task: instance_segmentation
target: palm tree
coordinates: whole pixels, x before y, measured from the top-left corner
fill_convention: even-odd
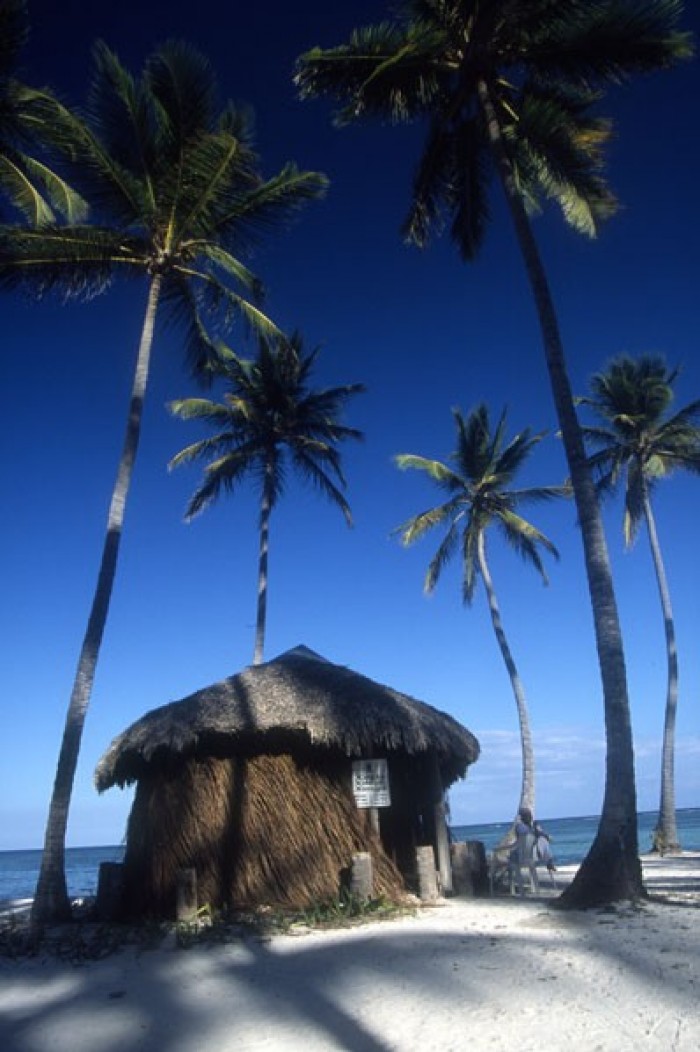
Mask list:
[[[652,506],[652,495],[657,483],[680,468],[700,474],[700,400],[691,403],[670,417],[668,412],[674,397],[673,388],[679,370],[669,370],[662,357],[646,355],[637,360],[624,355],[614,360],[604,371],[593,376],[590,385],[593,397],[582,399],[602,422],[602,426],[585,427],[585,434],[595,451],[589,461],[597,478],[598,491],[604,494],[624,485],[625,503],[623,530],[625,544],[629,547],[636,538],[642,518],[646,524],[658,588],[665,631],[667,659],[667,686],[662,753],[660,808],[654,835],[654,848],[660,852],[680,850],[676,820],[674,766],[675,732],[678,692],[678,664],[674,621],[670,593]]]
[[[566,487],[510,488],[517,474],[544,435],[531,435],[527,429],[505,444],[506,412],[502,414],[495,431],[491,432],[488,410],[482,403],[465,419],[457,409],[453,411],[457,432],[457,447],[451,458],[454,468],[439,461],[413,455],[398,455],[395,461],[401,469],[413,468],[425,472],[447,495],[445,502],[413,517],[397,529],[403,543],[409,546],[435,527],[446,527],[446,534],[429,565],[425,579],[425,591],[431,594],[447,562],[459,552],[462,562],[463,582],[462,593],[465,604],[471,605],[479,577],[484,583],[493,627],[510,680],[516,704],[520,729],[522,761],[522,777],[518,811],[524,807],[535,813],[535,768],[531,729],[524,689],[505,632],[486,554],[486,536],[490,527],[497,526],[506,540],[524,560],[534,566],[546,584],[547,578],[539,551],[541,547],[557,558],[558,553],[551,541],[517,511],[524,504],[568,495]]]
[[[57,285],[75,296],[101,292],[117,274],[146,278],[147,302],[130,399],[124,444],[112,497],[100,569],[69,706],[50,807],[41,870],[31,917],[36,924],[70,915],[64,868],[65,828],[82,732],[110,601],[129,488],[139,440],[156,317],[161,303],[181,326],[192,370],[200,374],[216,357],[201,320],[201,312],[239,314],[255,328],[269,333],[278,331],[255,304],[228,284],[234,281],[246,294],[256,293],[260,284],[239,259],[257,235],[324,190],[325,178],[287,166],[267,182],[260,177],[250,141],[246,114],[230,105],[217,111],[213,74],[204,57],[184,44],[171,42],[157,49],[147,62],[140,80],[132,77],[103,43],[96,47],[89,125],[73,120],[74,151],[81,163],[77,173],[101,225],[40,228],[0,227],[0,283],[8,289],[23,284],[39,294]]]
[[[29,222],[39,225],[54,221],[57,212],[71,222],[78,222],[85,218],[86,209],[84,200],[39,156],[47,147],[60,141],[68,116],[64,106],[47,90],[38,90],[21,83],[15,76],[19,55],[28,37],[27,0],[0,0],[0,186],[12,205]]]
[[[568,224],[592,236],[600,220],[614,212],[615,203],[601,176],[602,148],[610,134],[610,123],[591,115],[590,107],[605,86],[625,81],[634,73],[669,67],[692,52],[690,36],[675,29],[683,5],[676,0],[490,0],[404,0],[401,21],[355,30],[348,44],[328,50],[312,49],[298,60],[296,78],[302,97],[329,95],[345,103],[338,118],[341,123],[376,114],[399,123],[426,117],[430,128],[414,182],[412,202],[403,231],[408,240],[424,246],[432,229],[451,219],[451,234],[463,259],[474,259],[483,241],[489,219],[488,184],[495,173],[503,188],[536,305],[548,372],[580,522],[603,689],[607,745],[605,793],[597,837],[562,901],[574,907],[644,895],[638,850],[633,746],[622,639],[603,526],[576,413],[558,321],[544,266],[528,217],[545,197],[557,201]]]
[[[231,492],[247,477],[253,476],[260,481],[260,522],[257,612],[253,664],[263,661],[266,621],[270,516],[285,487],[285,460],[290,459],[292,467],[340,508],[348,524],[352,524],[350,509],[338,485],[345,486],[337,444],[348,438],[361,439],[361,431],[339,424],[337,415],[350,397],[366,389],[359,383],[318,390],[309,385],[318,350],[305,355],[301,338],[297,332],[290,339],[261,340],[256,360],[246,360],[228,351],[215,372],[228,384],[221,403],[198,397],[171,402],[170,410],[183,420],[200,420],[217,429],[217,434],[189,445],[170,461],[171,468],[197,460],[207,461],[203,481],[190,500],[186,515],[189,521],[213,502],[225,491]]]

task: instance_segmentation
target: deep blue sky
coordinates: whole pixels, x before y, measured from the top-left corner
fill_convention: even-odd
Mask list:
[[[519,750],[514,703],[481,592],[470,610],[461,606],[458,567],[447,571],[434,598],[422,596],[422,576],[438,537],[404,551],[389,532],[436,497],[420,475],[398,473],[390,458],[400,451],[446,458],[453,445],[452,405],[467,411],[484,399],[496,414],[507,404],[512,432],[527,426],[548,431],[522,483],[558,483],[566,474],[533,310],[520,259],[495,186],[491,235],[479,263],[464,267],[445,239],[424,252],[403,246],[398,235],[421,138],[420,129],[364,126],[335,131],[327,104],[297,102],[290,78],[295,57],[310,46],[340,43],[354,25],[381,19],[387,7],[377,2],[237,5],[211,0],[192,5],[126,0],[113,4],[30,2],[33,31],[23,74],[30,83],[49,83],[75,104],[86,94],[91,41],[102,36],[135,71],[155,44],[175,35],[204,49],[219,73],[222,95],[253,104],[263,168],[270,175],[287,160],[328,173],[332,185],[326,200],[308,207],[298,223],[259,250],[251,263],[268,285],[267,309],[282,327],[301,327],[309,345],[324,345],[316,376],[320,385],[362,380],[370,390],[351,405],[346,421],[365,430],[367,441],[343,454],[356,528],[293,479],[272,522],[267,658],[299,643],[454,714],[480,738],[483,757],[451,795],[454,822],[507,820],[518,802]],[[3,733],[0,742],[0,849],[40,846],[67,702],[93,587],[122,432],[146,289],[137,282],[119,285],[87,306],[3,297],[2,412],[0,419],[5,511],[2,520]],[[198,471],[166,472],[167,460],[196,433],[166,414],[166,401],[193,393],[174,333],[161,327],[115,590],[76,780],[68,841],[72,845],[114,843],[122,839],[131,794],[114,790],[99,798],[92,785],[92,769],[114,735],[147,710],[238,671],[252,659],[258,503],[248,488],[185,527],[181,518]],[[678,405],[700,397],[698,203],[700,73],[697,61],[614,93],[603,108],[616,118],[617,136],[609,151],[609,178],[625,207],[594,242],[583,241],[549,212],[535,223],[557,302],[574,389],[583,394],[589,375],[618,352],[660,352],[684,368],[677,386]],[[560,548],[561,563],[551,565],[549,589],[494,537],[490,561],[506,627],[529,699],[538,767],[538,811],[542,817],[598,813],[602,796],[604,745],[602,701],[579,538],[571,505],[536,508],[531,517]],[[656,807],[665,674],[663,631],[645,535],[630,554],[622,552],[618,503],[605,510],[626,646],[635,737],[640,810]],[[678,476],[660,486],[656,506],[676,614],[681,671],[677,771],[678,806],[700,805],[700,661],[697,644],[700,576],[697,560],[698,480]],[[693,10],[685,24],[697,31],[700,21]]]

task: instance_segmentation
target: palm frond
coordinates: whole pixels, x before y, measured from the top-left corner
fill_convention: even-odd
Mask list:
[[[451,234],[464,259],[473,259],[481,248],[489,216],[487,192],[490,170],[483,147],[483,131],[475,120],[463,121],[456,131],[449,127],[442,114],[433,120],[414,182],[411,207],[402,227],[403,238],[423,247],[427,242],[432,228],[439,234],[448,215],[452,216]]]
[[[44,162],[28,155],[23,155],[22,160],[24,172],[31,182],[33,196],[37,196],[37,188],[41,189],[46,206],[50,207],[51,215],[45,222],[53,222],[57,213],[69,224],[74,225],[80,224],[87,218],[88,210],[87,202],[66,180]],[[36,225],[43,225],[38,213],[34,221]]]
[[[276,324],[257,306],[206,270],[182,265],[178,265],[167,284],[168,299],[179,301],[181,308],[178,312],[178,320],[190,325],[190,351],[189,358],[193,372],[204,377],[212,374],[220,357],[216,345],[209,335],[201,320],[203,314],[214,320],[223,331],[228,331],[236,320],[242,320],[249,330],[268,338],[279,338],[282,334]]]
[[[0,286],[6,289],[25,288],[40,296],[56,289],[67,297],[89,298],[103,291],[112,282],[116,269],[130,276],[143,274],[143,246],[138,240],[121,237],[111,229],[83,226],[35,229],[16,227],[0,227]]]
[[[401,454],[395,456],[394,460],[399,469],[404,470],[413,469],[422,471],[435,481],[448,489],[463,489],[463,482],[455,472],[442,462],[411,454]]]
[[[162,214],[168,214],[169,239],[174,245],[185,236],[209,240],[218,234],[221,217],[235,211],[262,182],[255,166],[255,155],[237,138],[227,133],[218,132],[208,134],[182,146],[181,156],[162,173],[160,198]],[[242,230],[236,228],[239,235],[238,249],[246,248]]]
[[[175,400],[168,403],[169,410],[177,417],[184,420],[203,420],[215,426],[227,423],[230,412],[228,406],[203,398],[191,398]]]
[[[253,243],[263,234],[278,226],[282,222],[290,221],[303,205],[320,197],[326,192],[328,181],[324,174],[300,170],[292,163],[284,166],[277,175],[258,185],[254,190],[233,200],[227,207],[223,207],[211,224],[208,233],[210,237],[217,237],[222,245],[235,251],[236,246],[243,237],[250,238]]]
[[[295,447],[292,453],[294,465],[302,476],[308,480],[332,503],[340,509],[348,525],[352,527],[353,521],[350,506],[339,488],[322,468],[314,456],[310,456],[302,449]],[[334,466],[343,486],[345,481],[342,473],[336,451],[329,451],[331,462],[335,461]]]
[[[183,252],[184,256],[195,255],[209,261],[222,270],[228,277],[232,278],[254,297],[258,299],[262,297],[263,289],[261,280],[240,260],[217,244],[213,244],[204,239],[195,239],[190,242],[186,242],[183,246]]]
[[[176,40],[167,40],[147,60],[144,71],[144,80],[149,92],[158,103],[165,119],[163,131],[169,142],[168,154],[179,154],[182,145],[206,132],[214,132],[218,120],[215,78],[213,70],[208,60],[197,49],[186,43]]]
[[[98,41],[93,48],[93,76],[88,105],[90,124],[93,135],[85,142],[90,150],[92,160],[103,176],[109,176],[110,189],[119,191],[118,203],[123,208],[121,197],[128,185],[126,199],[136,214],[142,211],[146,201],[151,212],[155,212],[156,204],[155,166],[163,160],[161,152],[164,148],[161,126],[149,92],[144,84],[137,81],[121,63],[115,53],[102,41]],[[138,211],[134,206],[137,190],[139,202]]]
[[[442,525],[453,516],[462,516],[463,502],[460,498],[454,498],[444,504],[424,511],[414,516],[396,528],[391,532],[400,534],[401,543],[405,546],[409,546],[421,539],[424,534],[435,527]]]
[[[384,23],[353,30],[348,45],[326,50],[315,48],[302,55],[296,64],[295,83],[302,98],[329,96],[345,103],[336,116],[337,123],[345,123],[363,116],[388,116],[395,121],[404,121],[426,112],[443,90],[444,74],[438,62],[425,61],[439,56],[444,38],[438,27],[416,22],[405,27]]]
[[[229,434],[219,435],[199,440],[187,446],[169,460],[168,465],[168,470],[172,470],[185,464],[200,460],[211,460],[212,455],[219,455],[222,449],[229,453]],[[179,415],[183,419],[190,419],[190,417],[178,413],[178,402],[169,403],[168,407],[174,415]]]
[[[540,194],[560,204],[565,221],[579,232],[594,237],[600,222],[614,214],[616,202],[600,173],[602,169],[602,148],[611,136],[611,122],[589,114],[590,106],[597,101],[597,96],[580,92],[574,93],[558,86],[544,89],[536,84],[529,84],[524,88],[519,101],[517,122],[504,129],[504,135],[509,145],[519,181],[529,199],[536,200]]]
[[[604,3],[577,4],[573,17],[567,17],[566,10],[530,40],[528,55],[532,68],[547,79],[563,79],[568,82],[592,90],[604,84],[622,84],[634,75],[671,67],[681,61],[689,59],[693,53],[692,34],[677,29],[684,6],[679,0],[644,0],[638,4],[626,0],[608,0]]]
[[[458,548],[460,539],[459,520],[457,519],[452,521],[446,534],[429,564],[424,581],[424,590],[428,595],[433,592],[445,567],[451,559]]]
[[[426,144],[414,180],[411,206],[401,230],[404,239],[421,247],[427,244],[431,230],[441,233],[444,222],[443,213],[452,196],[454,167],[451,135],[440,117],[432,120]]]
[[[536,554],[538,546],[546,550],[554,557],[558,559],[559,555],[557,548],[544,533],[523,517],[510,509],[502,511],[498,518],[499,524],[503,527],[508,536],[510,542],[518,551],[521,544],[527,548],[526,557],[535,563],[532,553]],[[541,569],[538,561],[537,568]]]
[[[15,208],[35,227],[45,226],[55,221],[55,215],[46,197],[40,190],[35,179],[30,178],[31,158],[16,151],[5,149],[0,155],[0,184]]]
[[[539,553],[536,542],[527,533],[504,517],[498,520],[502,533],[509,545],[518,555],[525,562],[532,566],[539,574],[545,586],[549,583],[545,568]],[[549,553],[557,554],[555,549]]]
[[[494,441],[491,434],[488,407],[482,403],[471,412],[466,420],[459,410],[453,409],[453,417],[457,430],[457,448],[454,454],[454,460],[459,466],[459,472],[472,482],[483,479],[493,469],[493,451]]]
[[[483,246],[490,217],[488,197],[488,188],[492,173],[491,156],[486,146],[483,128],[480,122],[473,120],[460,123],[454,138],[454,181],[451,235],[464,261],[474,260]]]
[[[484,528],[477,520],[474,515],[470,513],[462,537],[462,602],[469,607],[472,603],[479,577],[479,541]]]
[[[219,460],[212,463],[205,469],[204,481],[196,490],[187,507],[185,520],[190,521],[218,499],[223,489],[231,493],[238,483],[254,469],[254,462],[250,458],[229,453]],[[175,466],[176,457],[170,462]]]

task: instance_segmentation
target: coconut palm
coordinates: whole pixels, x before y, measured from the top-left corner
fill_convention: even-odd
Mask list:
[[[67,111],[48,89],[40,90],[24,85],[15,76],[19,55],[28,37],[27,0],[0,0],[0,187],[14,208],[18,210],[28,222],[39,225],[54,221],[57,213],[71,222],[78,222],[86,216],[85,202],[41,156],[46,147],[61,141],[61,132],[68,120]]]
[[[217,434],[189,445],[170,461],[171,468],[197,460],[207,461],[203,480],[190,501],[186,515],[189,520],[214,502],[224,491],[232,491],[250,475],[260,482],[260,526],[257,611],[253,664],[263,661],[266,620],[270,515],[284,490],[286,461],[302,477],[313,484],[341,510],[348,524],[352,523],[350,509],[340,489],[345,486],[337,444],[345,439],[361,439],[361,431],[340,424],[337,417],[349,398],[365,389],[360,383],[315,390],[309,383],[319,350],[305,354],[299,333],[289,338],[261,339],[257,358],[248,361],[229,351],[215,370],[228,386],[221,402],[196,397],[172,402],[169,409],[183,420],[200,420],[217,429]]]
[[[636,538],[642,519],[646,524],[658,588],[665,631],[667,658],[667,685],[663,741],[659,818],[654,833],[654,847],[661,852],[680,850],[676,820],[674,771],[675,731],[678,694],[678,663],[672,603],[652,505],[652,496],[658,482],[681,468],[700,474],[700,400],[691,403],[671,416],[669,410],[674,397],[673,386],[679,371],[669,369],[661,356],[645,355],[637,360],[624,355],[612,361],[605,370],[593,376],[590,382],[592,397],[581,400],[592,409],[603,425],[585,427],[585,434],[595,452],[589,457],[600,492],[605,494],[623,486],[625,495],[623,530],[625,544],[629,547]]]
[[[590,851],[563,897],[568,905],[586,905],[644,894],[638,851],[633,747],[623,648],[603,526],[577,417],[555,307],[529,217],[547,197],[559,203],[566,221],[583,233],[594,234],[599,221],[612,213],[616,205],[601,176],[602,148],[611,133],[609,123],[591,114],[591,105],[605,86],[624,81],[635,73],[669,67],[692,52],[690,36],[675,29],[683,5],[675,0],[490,0],[404,0],[400,20],[353,31],[349,43],[329,50],[313,49],[298,60],[296,79],[302,97],[333,96],[344,104],[337,118],[340,123],[377,115],[399,123],[426,117],[429,128],[404,229],[406,239],[423,246],[431,230],[450,220],[450,232],[464,260],[477,256],[490,219],[488,187],[495,174],[504,191],[536,305],[548,373],[578,510],[603,688],[607,746],[605,791],[600,824]]]
[[[0,284],[9,289],[23,284],[39,294],[56,286],[73,295],[101,292],[118,274],[146,279],[147,303],[136,363],[123,450],[112,495],[100,570],[69,706],[51,803],[40,875],[32,913],[35,923],[68,915],[70,910],[64,872],[65,829],[80,743],[113,586],[127,497],[139,440],[156,317],[161,304],[179,324],[193,371],[204,372],[216,356],[202,323],[203,310],[223,321],[226,314],[239,314],[255,328],[270,333],[278,330],[249,297],[260,285],[240,259],[257,236],[325,189],[324,177],[287,166],[270,180],[262,180],[251,144],[247,115],[230,105],[218,111],[212,70],[200,54],[182,43],[169,42],[154,52],[139,79],[132,77],[106,45],[97,45],[88,123],[73,122],[74,151],[81,163],[76,173],[101,225],[0,229]]]
[[[446,533],[429,565],[425,579],[425,592],[433,591],[446,564],[457,554],[461,558],[463,578],[462,595],[465,603],[471,606],[479,578],[483,581],[494,631],[511,683],[519,719],[522,760],[522,775],[518,811],[524,807],[535,813],[535,765],[531,730],[524,688],[506,636],[487,558],[487,531],[496,526],[505,539],[524,560],[534,566],[546,584],[547,578],[540,554],[541,548],[558,558],[557,549],[546,536],[520,514],[518,509],[525,504],[569,494],[564,487],[511,488],[514,479],[543,436],[525,429],[505,445],[506,414],[505,410],[492,433],[487,406],[481,404],[465,419],[459,410],[453,411],[457,434],[457,446],[450,459],[455,467],[419,456],[402,454],[395,459],[401,469],[417,469],[428,475],[447,496],[445,502],[413,517],[397,529],[403,543],[409,546],[433,528],[445,527]]]

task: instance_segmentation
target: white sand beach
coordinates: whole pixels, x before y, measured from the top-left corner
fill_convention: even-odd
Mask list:
[[[579,912],[552,910],[550,889],[536,897],[453,898],[406,917],[344,929],[269,936],[250,935],[225,943],[178,947],[171,938],[156,949],[127,949],[79,966],[47,956],[22,960],[0,959],[0,1048],[5,1052],[234,1052],[341,1049],[356,1052],[415,1052],[426,1050],[557,1050],[595,1052],[696,1052],[700,1045],[700,852],[675,857],[643,859],[650,902]],[[572,866],[556,873],[560,887],[573,876]]]

